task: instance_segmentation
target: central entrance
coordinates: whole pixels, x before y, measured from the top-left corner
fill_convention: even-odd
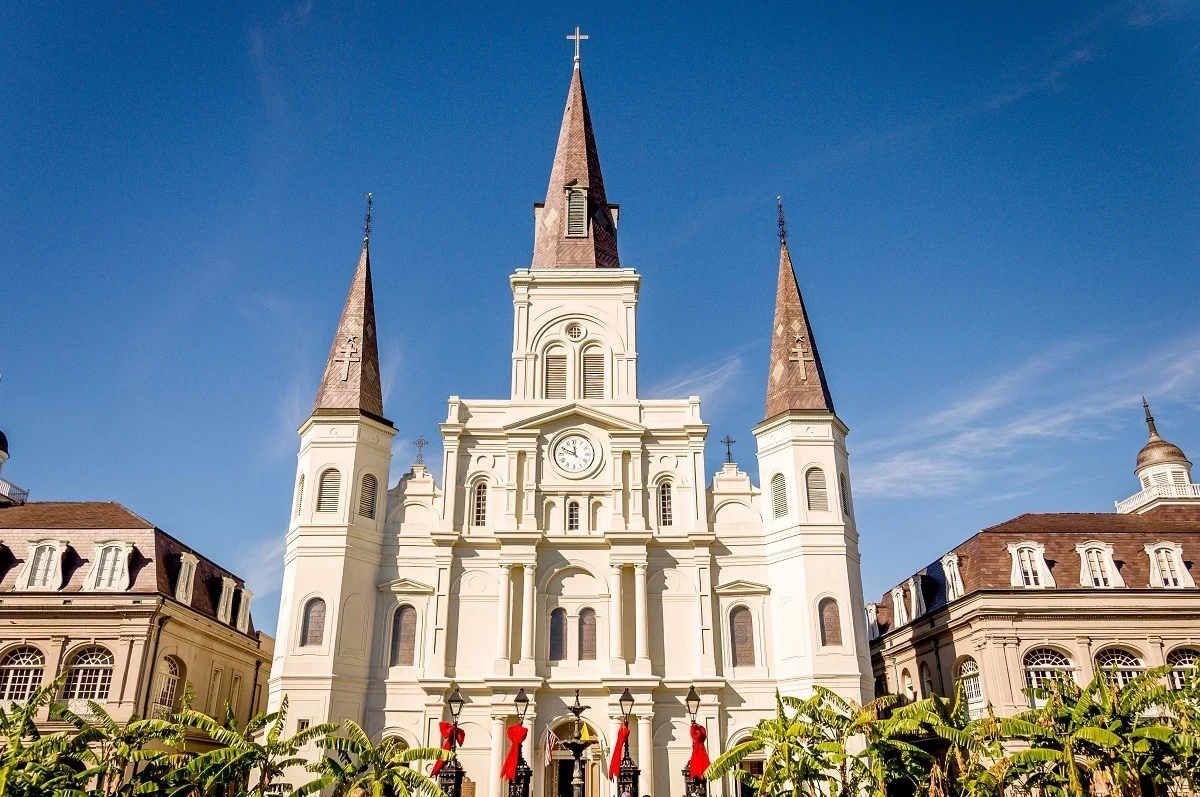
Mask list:
[[[552,750],[550,762],[544,773],[544,797],[572,797],[572,785],[574,760],[569,750],[557,745]],[[601,763],[604,758],[604,750],[599,737],[591,726],[587,726],[588,734],[595,743],[585,752],[582,760],[584,787],[584,797],[603,797]],[[573,738],[574,732],[574,721],[566,721],[555,727],[552,731],[559,740],[566,740]]]

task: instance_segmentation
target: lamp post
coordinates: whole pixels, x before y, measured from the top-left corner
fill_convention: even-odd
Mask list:
[[[689,797],[707,797],[707,780],[703,777],[691,777],[691,759],[682,770],[684,778],[685,794]],[[685,704],[693,725],[696,724],[696,720],[701,704],[701,698],[692,684],[685,699]]]
[[[594,742],[590,739],[583,739],[581,733],[581,714],[591,707],[580,705],[579,689],[575,689],[575,704],[566,709],[575,716],[573,738],[561,744],[570,751],[574,760],[574,765],[571,783],[572,791],[572,797],[584,797],[584,789],[585,783],[583,775],[582,755]]]
[[[509,797],[529,797],[529,790],[532,772],[528,764],[524,758],[522,746],[517,747],[517,763],[514,777],[509,784]],[[524,724],[530,701],[522,687],[514,700],[518,718],[520,724]]]
[[[617,782],[618,786],[617,791],[619,797],[638,797],[638,785],[640,777],[640,771],[631,756],[629,743],[627,738],[619,766]],[[626,688],[619,699],[619,703],[625,728],[629,728],[629,723],[635,701],[628,688]]]
[[[456,754],[442,767],[437,776],[438,785],[448,797],[461,797],[461,785],[465,773]],[[446,698],[446,705],[451,715],[452,723],[452,728],[449,739],[449,748],[452,753],[456,751],[459,718],[464,702],[463,698],[456,683],[451,682],[452,693]]]

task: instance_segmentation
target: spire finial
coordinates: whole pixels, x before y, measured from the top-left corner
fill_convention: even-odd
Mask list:
[[[782,197],[777,195],[778,219],[778,235],[782,246],[786,246],[788,236],[783,208]]]
[[[372,213],[373,197],[373,193],[363,193],[366,200],[366,211],[363,224],[364,234],[364,243],[368,241],[371,231],[373,218]]]
[[[727,434],[720,442],[727,448],[725,460],[726,464],[732,464],[734,461],[732,455],[732,445],[737,441]]]
[[[1161,437],[1157,431],[1154,419],[1151,412],[1147,401],[1143,393],[1142,399],[1145,415],[1145,421],[1147,425],[1151,440]]]
[[[579,25],[575,29],[574,34],[566,36],[566,39],[574,41],[574,62],[577,67],[580,62],[580,41],[589,39],[589,35],[581,34]]]
[[[423,448],[428,445],[428,441],[421,435],[412,443],[418,450],[417,456],[413,464],[416,465],[424,465],[423,456]]]

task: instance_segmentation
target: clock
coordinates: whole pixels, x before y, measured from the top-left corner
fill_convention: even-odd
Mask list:
[[[579,473],[588,469],[593,463],[595,456],[595,451],[591,442],[581,435],[575,434],[569,434],[558,441],[554,453],[554,459],[558,466],[568,473]]]

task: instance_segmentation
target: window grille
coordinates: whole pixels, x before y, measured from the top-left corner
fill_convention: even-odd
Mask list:
[[[1092,587],[1110,587],[1111,583],[1108,572],[1107,562],[1103,551],[1095,548],[1092,548],[1085,551],[1086,561]]]
[[[843,644],[839,605],[835,599],[827,597],[819,602],[818,611],[820,619],[820,625],[821,645],[826,646],[837,646]]]
[[[597,655],[596,649],[597,623],[595,612],[589,608],[581,611],[579,618],[579,661],[591,661],[596,659]]]
[[[1181,583],[1175,559],[1174,550],[1167,547],[1161,547],[1155,550],[1155,557],[1161,581],[1164,587],[1179,587]]]
[[[119,546],[106,546],[101,550],[99,568],[95,585],[96,589],[111,589],[115,587],[120,570],[120,561],[122,550]]]
[[[583,399],[603,399],[605,395],[605,382],[604,378],[605,364],[605,356],[601,353],[584,353],[583,358]]]
[[[304,609],[301,636],[301,646],[316,646],[322,644],[326,613],[326,605],[323,599],[315,598],[307,603]]]
[[[1038,562],[1038,558],[1036,552],[1031,548],[1027,548],[1018,549],[1018,559],[1023,585],[1027,587],[1036,587],[1041,586],[1041,581]]]
[[[731,659],[734,667],[750,667],[755,666],[753,620],[750,610],[744,606],[739,606],[733,609],[730,614]]]
[[[839,490],[842,509],[845,515],[850,515],[850,501],[847,481],[844,473],[839,473]]]
[[[566,527],[568,531],[578,531],[580,528],[580,507],[578,501],[570,501],[567,505],[567,525]]]
[[[1167,663],[1172,669],[1169,675],[1169,682],[1172,689],[1177,690],[1182,690],[1189,680],[1195,677],[1197,670],[1197,663],[1200,659],[1200,651],[1192,648],[1182,648],[1172,651],[1167,657]]]
[[[545,398],[565,400],[567,396],[567,359],[565,355],[559,354],[546,356],[545,367]]]
[[[375,519],[378,482],[375,476],[371,474],[367,474],[363,477],[360,489],[358,513],[361,516],[368,519]]]
[[[958,667],[957,678],[962,688],[964,696],[967,702],[968,711],[971,718],[982,716],[984,704],[979,666],[975,660],[969,658],[962,661]]]
[[[323,472],[320,476],[316,512],[334,512],[338,510],[340,487],[340,472],[335,469],[330,469]]]
[[[785,517],[788,512],[788,506],[786,490],[786,481],[783,474],[775,474],[771,480],[771,490],[773,514],[773,518],[777,519]]]
[[[828,511],[829,507],[825,473],[819,468],[812,468],[805,474],[808,505],[809,511]]]
[[[570,323],[565,329],[566,334],[569,339],[573,341],[578,341],[584,336],[584,328],[579,323]]]
[[[415,661],[416,625],[416,609],[409,605],[403,605],[398,608],[394,614],[392,627],[391,666],[413,666]]]
[[[300,474],[298,483],[296,504],[295,509],[295,514],[298,518],[301,512],[304,493],[305,478],[304,474]]]
[[[75,656],[69,668],[69,673],[62,692],[62,698],[66,700],[89,700],[100,702],[107,700],[111,684],[114,660],[112,654],[104,648],[95,647],[85,649]]]
[[[44,656],[38,649],[26,646],[16,648],[5,655],[0,661],[0,701],[25,701],[41,684],[44,666]]]
[[[1096,658],[1096,662],[1098,669],[1111,677],[1118,687],[1124,687],[1143,671],[1143,667],[1139,659],[1130,651],[1119,648],[1110,648],[1099,653]]]
[[[158,676],[158,681],[154,703],[169,712],[174,709],[180,672],[178,664],[170,657],[166,657],[161,660]]]
[[[55,547],[50,545],[40,545],[35,550],[29,578],[29,588],[45,588],[49,587],[54,564],[57,558]]]
[[[586,190],[578,188],[568,190],[567,215],[567,236],[574,237],[587,237],[587,197]]]
[[[1068,657],[1057,650],[1046,648],[1035,648],[1027,653],[1024,659],[1024,666],[1027,686],[1031,688],[1048,688],[1050,681],[1061,680],[1071,677],[1073,667]]]
[[[567,619],[565,608],[556,608],[550,614],[550,638],[549,661],[561,661],[566,659]]]
[[[474,498],[472,512],[472,525],[478,527],[482,527],[486,525],[487,517],[487,484],[481,481],[477,483],[474,489]]]
[[[659,527],[669,527],[673,525],[672,486],[669,481],[664,481],[659,486],[658,490],[659,512]]]

